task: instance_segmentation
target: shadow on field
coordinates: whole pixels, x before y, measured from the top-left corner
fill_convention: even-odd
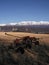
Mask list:
[[[21,51],[26,51],[22,54],[20,53],[20,49],[19,51],[16,51],[16,47],[12,46],[14,45],[12,44],[8,46],[9,45],[0,44],[0,65],[48,65],[49,63],[49,46],[43,45],[35,46],[37,45],[32,45],[32,48],[30,49],[26,48],[28,49],[19,48],[21,49]],[[22,49],[23,49],[24,50],[22,50]]]

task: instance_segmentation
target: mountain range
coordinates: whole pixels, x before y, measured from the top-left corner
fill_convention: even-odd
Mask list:
[[[38,33],[48,33],[49,35],[49,22],[47,21],[42,21],[38,22],[34,21],[24,21],[20,22],[13,23],[5,24],[0,24],[0,31],[1,31],[5,32],[3,31],[10,32],[8,31],[19,32],[25,32]]]
[[[0,24],[0,26],[4,26],[11,25],[49,25],[49,21],[21,21],[19,22],[12,23],[4,24]]]

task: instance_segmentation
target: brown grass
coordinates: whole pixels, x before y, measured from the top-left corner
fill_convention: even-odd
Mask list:
[[[39,39],[42,44],[44,43],[49,45],[49,34],[35,34],[31,33],[19,32],[5,32],[12,35],[14,36],[9,36],[4,34],[6,33],[4,32],[0,32],[0,41],[7,42],[12,42],[18,37],[12,37],[15,36],[22,37],[27,36],[41,38]]]
[[[7,46],[3,44],[4,45],[0,45],[0,65],[49,65],[49,46],[44,45],[40,45],[38,46],[32,45],[32,48],[31,49],[25,48],[23,49],[25,50],[24,54],[18,53],[15,51],[16,47],[14,47],[14,49],[7,48],[10,46]],[[48,45],[49,43],[49,34],[36,34],[30,33],[16,32],[8,32],[6,33],[16,36],[22,37],[26,36],[35,37],[39,38],[38,37],[40,38],[39,42],[40,40],[40,43],[44,44],[44,43]],[[13,40],[17,38],[15,37],[5,35],[5,32],[0,32],[0,42],[5,42],[7,45],[9,41],[9,43],[15,41]],[[2,51],[3,51],[3,52],[2,53]],[[4,61],[3,62],[3,60],[4,60]]]

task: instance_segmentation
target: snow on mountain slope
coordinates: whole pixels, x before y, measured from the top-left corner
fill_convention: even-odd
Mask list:
[[[20,21],[22,22],[18,22],[6,24],[0,24],[0,26],[12,25],[49,25],[49,21]]]

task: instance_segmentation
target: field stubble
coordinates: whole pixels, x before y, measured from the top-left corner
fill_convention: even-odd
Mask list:
[[[11,34],[11,35],[18,36],[18,37],[30,36],[30,37],[36,37],[41,39],[39,39],[41,45],[38,46],[32,45],[32,48],[31,49],[28,49],[28,48],[23,50],[25,50],[25,53],[23,55],[19,53],[16,53],[14,49],[15,49],[15,46],[14,49],[7,49],[8,46],[5,46],[0,44],[0,65],[49,65],[49,46],[48,45],[49,45],[49,34],[33,34],[33,33],[22,33],[22,32],[7,32],[8,34]],[[7,36],[7,35],[5,35],[5,32],[0,32],[0,43],[4,42],[3,43],[9,44],[12,43],[17,37]],[[47,44],[45,45],[45,44]],[[47,45],[47,46],[46,46]]]
[[[5,42],[7,44],[8,43],[12,43],[16,38],[21,37],[27,36],[39,38],[39,42],[42,44],[44,44],[49,45],[49,34],[35,34],[31,33],[19,32],[5,32],[12,35],[14,36],[9,36],[4,34],[6,33],[4,32],[0,32],[0,42]],[[13,37],[16,36],[18,37]]]

